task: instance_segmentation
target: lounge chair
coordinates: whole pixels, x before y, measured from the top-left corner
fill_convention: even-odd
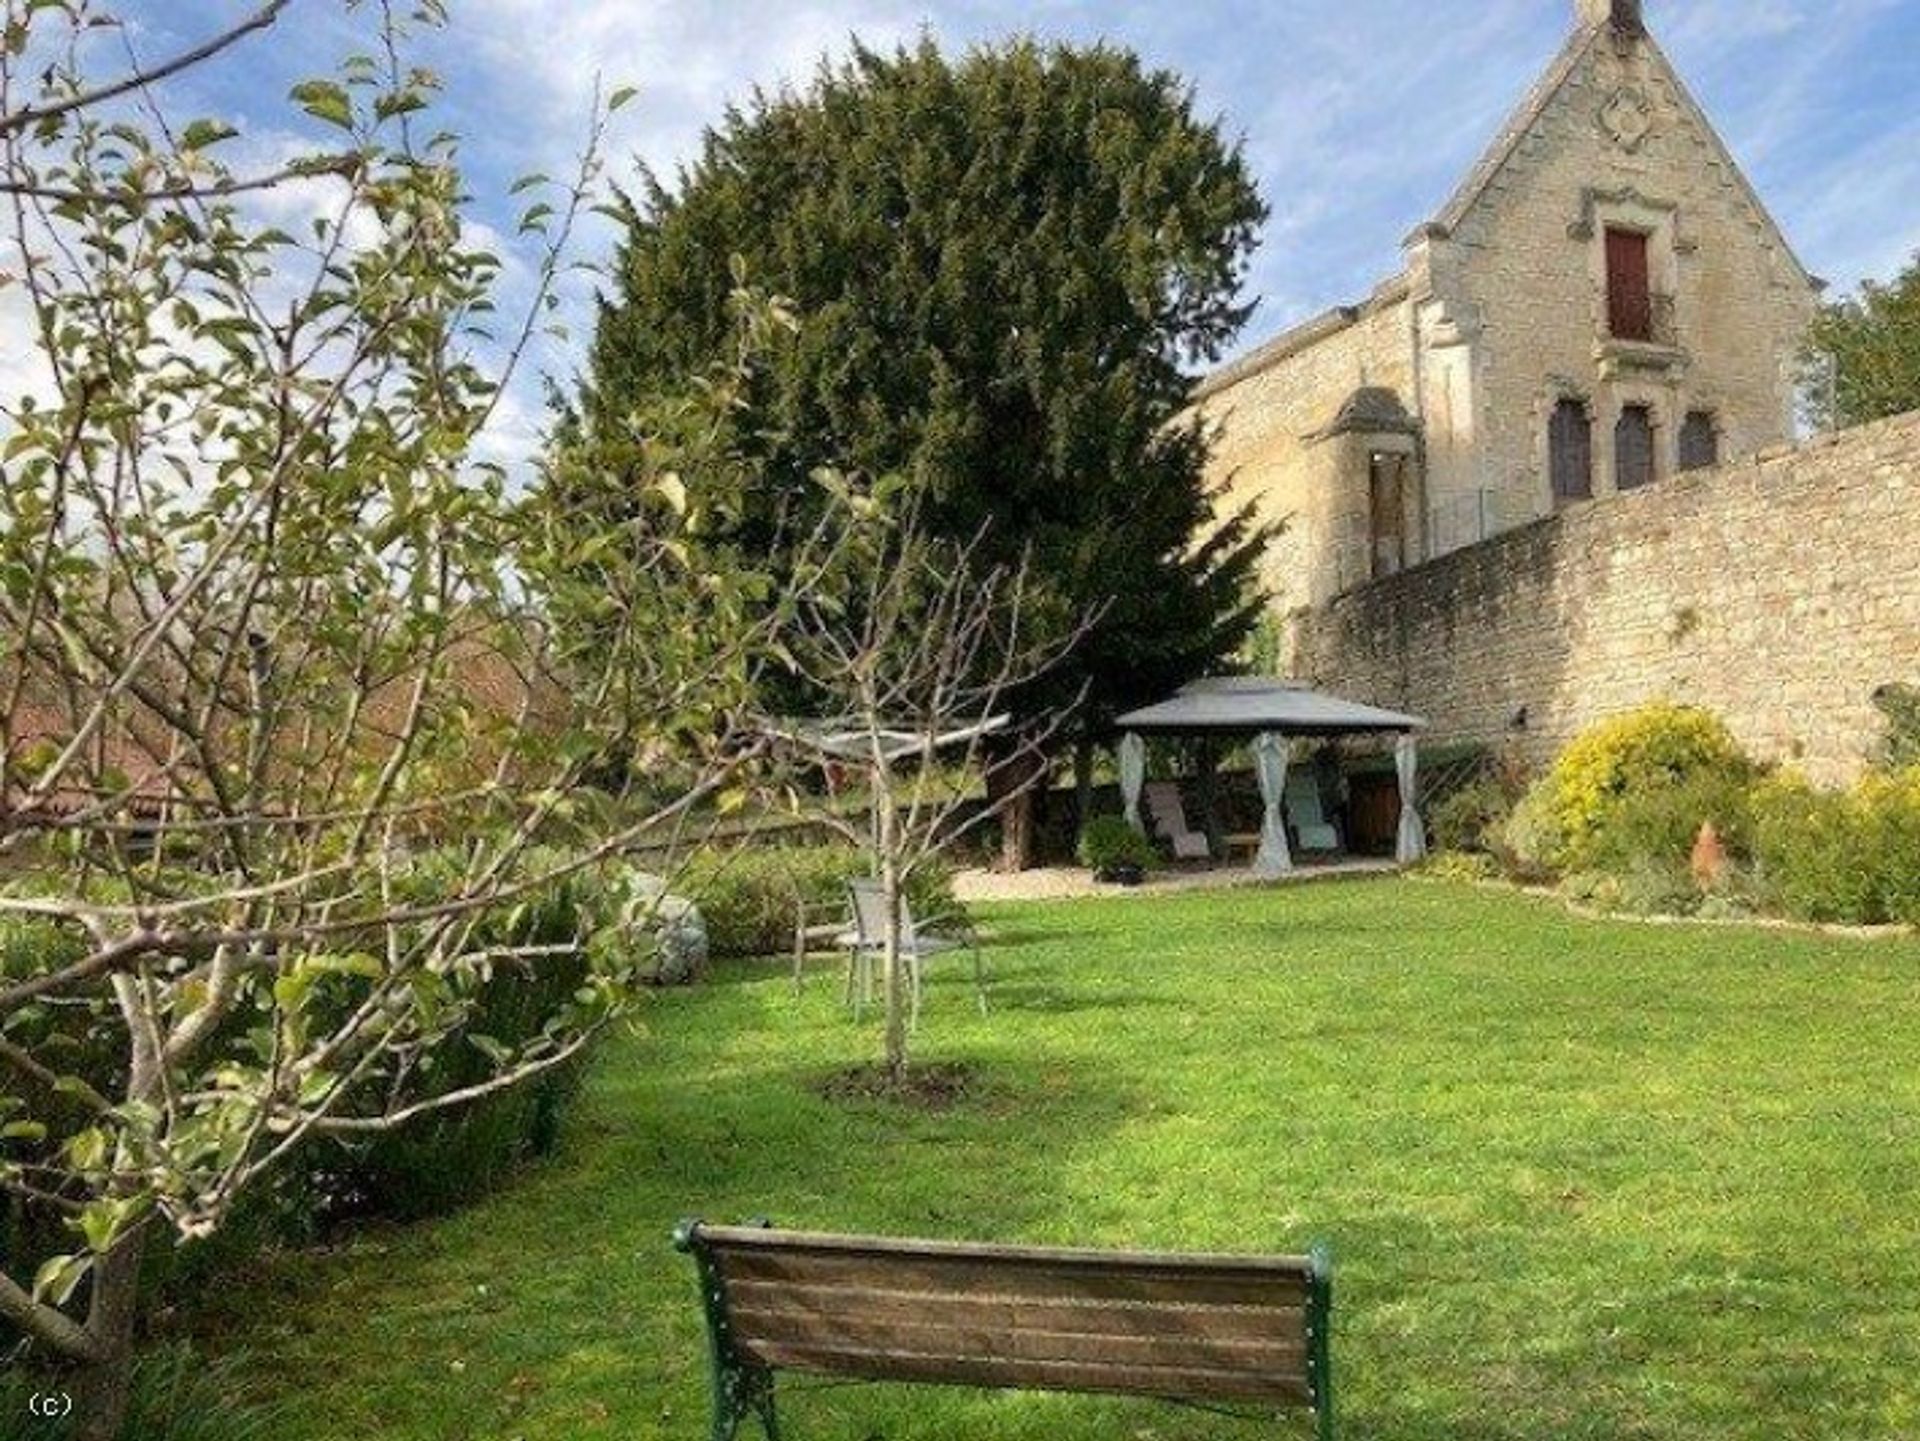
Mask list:
[[[876,959],[884,963],[888,919],[884,890],[879,880],[863,879],[848,882],[853,927],[836,939],[849,953],[847,992],[849,1003],[859,1008],[872,997]],[[929,957],[966,948],[972,951],[978,1005],[984,1015],[986,1008],[984,969],[978,938],[963,916],[942,918],[931,931],[918,926],[902,897],[900,920],[900,952],[904,961],[909,990],[909,1025],[917,1026],[921,1003],[923,962]]]
[[[1338,851],[1340,847],[1338,832],[1324,814],[1318,780],[1310,771],[1300,770],[1289,774],[1285,795],[1285,808],[1301,850],[1325,853]]]
[[[1169,782],[1148,784],[1145,790],[1146,805],[1154,825],[1170,842],[1176,860],[1210,860],[1212,855],[1207,836],[1189,828],[1178,786]]]

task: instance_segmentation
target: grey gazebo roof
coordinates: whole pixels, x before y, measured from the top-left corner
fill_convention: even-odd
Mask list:
[[[1256,677],[1206,679],[1186,686],[1171,699],[1124,715],[1115,723],[1120,730],[1139,733],[1180,734],[1211,733],[1255,734],[1270,732],[1292,735],[1329,736],[1386,732],[1405,733],[1426,727],[1424,719],[1353,702],[1282,680]]]

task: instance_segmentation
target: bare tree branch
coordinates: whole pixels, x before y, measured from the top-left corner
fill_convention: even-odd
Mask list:
[[[0,136],[24,130],[42,121],[89,108],[180,73],[214,57],[252,33],[272,27],[291,0],[270,0],[241,22],[199,44],[156,65],[137,70],[113,82],[56,101],[36,106],[28,106],[0,115]]]

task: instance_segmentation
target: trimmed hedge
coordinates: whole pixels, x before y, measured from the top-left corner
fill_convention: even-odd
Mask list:
[[[583,1059],[514,1088],[447,1111],[424,1116],[397,1130],[357,1142],[326,1145],[312,1153],[313,1187],[326,1219],[363,1215],[406,1220],[444,1213],[492,1189],[516,1167],[551,1150],[584,1073]],[[583,951],[499,965],[472,998],[472,1010],[455,1035],[424,1058],[398,1098],[399,1105],[416,1104],[483,1081],[493,1074],[494,1062],[473,1037],[514,1050],[536,1038],[585,980],[590,966]],[[579,944],[612,921],[616,902],[603,876],[579,870],[511,907],[487,913],[471,935],[476,950]],[[456,884],[463,867],[458,852],[434,852],[422,857],[407,877],[407,890],[428,902]],[[533,875],[554,867],[563,857],[537,851],[521,863]]]
[[[158,1300],[180,1299],[262,1249],[310,1243],[326,1224],[361,1217],[408,1219],[446,1211],[483,1194],[519,1164],[550,1149],[582,1077],[583,1062],[575,1062],[508,1092],[416,1121],[396,1132],[354,1142],[317,1140],[242,1199],[226,1225],[212,1237],[182,1246],[156,1245],[148,1250],[148,1282]],[[405,1080],[397,1104],[412,1104],[484,1079],[493,1064],[473,1036],[513,1047],[534,1037],[572,996],[588,970],[584,954],[546,957],[536,963],[499,965],[473,996],[473,1013]],[[476,948],[572,944],[610,923],[617,910],[602,877],[583,871],[481,921],[471,941]],[[27,1017],[14,1037],[57,1057],[56,1065],[112,1094],[125,1059],[114,1051],[117,1027],[91,1025],[82,1009],[49,1010],[43,1017]],[[0,977],[23,975],[79,958],[86,944],[78,932],[39,922],[0,917]],[[0,1206],[0,1247],[19,1255],[51,1254],[68,1243],[58,1219],[15,1203]],[[416,858],[404,881],[408,894],[424,901],[442,895],[462,869],[456,852],[427,852]],[[543,868],[556,857],[548,853],[526,858],[525,866]],[[232,1024],[252,1024],[244,1012]]]
[[[872,874],[867,854],[847,845],[746,848],[707,854],[695,861],[673,886],[698,904],[706,924],[711,954],[716,958],[751,958],[791,952],[799,907],[845,907],[847,882]],[[917,920],[959,912],[953,892],[951,870],[943,865],[927,865],[917,870],[907,886],[907,901]]]

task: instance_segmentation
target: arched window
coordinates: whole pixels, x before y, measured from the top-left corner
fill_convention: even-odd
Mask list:
[[[1550,422],[1549,437],[1551,484],[1556,507],[1588,499],[1592,496],[1592,427],[1585,404],[1578,399],[1564,398],[1556,405]]]
[[[1679,467],[1682,471],[1710,468],[1719,463],[1717,427],[1714,415],[1707,411],[1693,411],[1688,414],[1679,435]]]
[[[1643,405],[1623,406],[1615,431],[1616,487],[1623,492],[1639,488],[1652,483],[1656,477],[1653,418],[1650,408]]]

